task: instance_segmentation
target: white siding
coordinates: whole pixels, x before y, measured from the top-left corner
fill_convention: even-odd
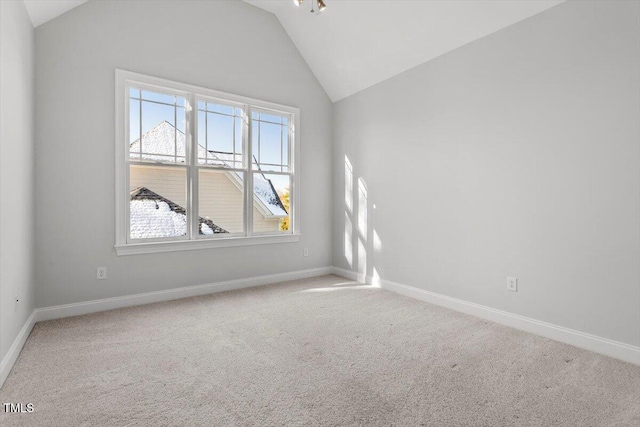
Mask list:
[[[165,167],[155,166],[132,166],[130,170],[130,190],[140,187],[145,187],[181,206],[186,208],[186,168]]]
[[[210,219],[217,225],[230,232],[243,232],[243,191],[234,184],[225,172],[215,171],[201,171],[199,183],[200,215]]]

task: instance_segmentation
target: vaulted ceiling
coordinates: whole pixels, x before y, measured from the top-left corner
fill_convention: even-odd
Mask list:
[[[34,27],[38,26],[88,1],[89,0],[24,0],[28,12]]]
[[[337,101],[445,53],[534,15],[563,2],[563,0],[476,0],[472,1],[450,0],[323,0],[328,7],[321,13],[310,13],[312,0],[304,0],[300,7],[296,7],[291,0],[244,0],[249,3],[275,14],[331,99]]]
[[[332,100],[337,101],[459,47],[525,19],[563,2],[563,0],[324,0],[328,7],[321,13],[310,13],[312,0],[304,0],[300,7],[296,7],[291,0],[243,0],[248,3],[272,13],[276,16]],[[88,0],[24,0],[35,27],[83,3]]]

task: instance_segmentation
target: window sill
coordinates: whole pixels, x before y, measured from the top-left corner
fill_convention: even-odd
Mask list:
[[[117,256],[121,256],[181,251],[216,248],[270,244],[298,242],[300,234],[287,234],[285,235],[276,235],[245,237],[223,238],[182,241],[126,244],[115,246]]]

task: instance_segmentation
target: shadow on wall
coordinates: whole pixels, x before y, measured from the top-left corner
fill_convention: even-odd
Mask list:
[[[353,165],[346,154],[344,160],[345,203],[344,228],[344,258],[350,269],[358,273],[358,280],[377,287],[380,287],[381,277],[375,261],[382,251],[382,241],[374,225],[376,206],[369,198],[367,185],[365,180],[362,176],[356,177]],[[357,229],[354,235],[353,223],[357,224]],[[357,188],[353,187],[357,181]]]

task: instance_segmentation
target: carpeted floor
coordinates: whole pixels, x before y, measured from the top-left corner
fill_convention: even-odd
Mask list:
[[[0,402],[33,403],[36,411],[24,414],[0,414],[0,426],[315,426],[384,425],[409,426],[640,426],[640,367],[333,276],[317,278],[37,323],[0,394]]]

